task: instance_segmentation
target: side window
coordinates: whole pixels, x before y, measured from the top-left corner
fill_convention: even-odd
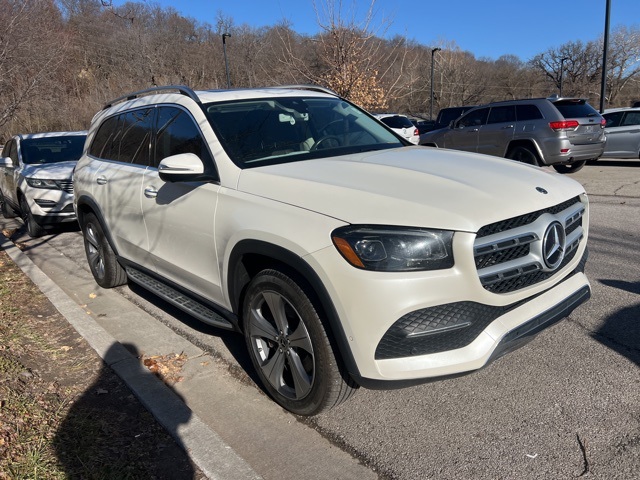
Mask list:
[[[458,121],[457,126],[460,127],[476,126],[485,125],[489,111],[489,108],[481,108],[470,112],[464,116]]]
[[[151,165],[157,168],[160,161],[169,156],[184,153],[191,153],[195,154],[202,160],[206,167],[213,164],[212,160],[205,142],[195,122],[187,112],[178,108],[172,107],[160,107],[158,113],[156,142],[154,159]]]
[[[111,152],[112,141],[117,131],[118,117],[114,115],[114,117],[109,118],[102,123],[95,135],[88,151],[89,155],[99,158],[106,159],[112,159]]]
[[[511,122],[515,122],[516,118],[515,106],[511,105],[512,106],[504,106],[492,107],[487,121],[488,124],[502,123]]]
[[[18,165],[17,151],[16,142],[15,140],[10,140],[5,146],[3,150],[3,156],[11,158],[14,166]]]
[[[145,166],[149,166],[150,156],[150,142],[153,123],[153,108],[146,108],[123,113],[105,120],[96,133],[89,149],[89,154],[99,158],[137,164]]]
[[[603,115],[606,121],[606,126],[604,127],[618,127],[624,114],[625,113],[621,111],[619,112],[614,112]]]
[[[518,121],[525,121],[541,119],[544,118],[538,107],[532,104],[523,104],[521,105],[516,105],[516,116]]]
[[[640,125],[640,111],[635,111],[631,112],[626,112],[626,114],[623,120],[621,125],[625,126]],[[607,125],[608,127],[608,123],[607,121]]]
[[[122,115],[119,124],[122,133],[119,138],[118,148],[114,160],[146,166],[149,166],[150,154],[150,142],[152,126],[153,113],[153,109],[141,109],[128,112]]]

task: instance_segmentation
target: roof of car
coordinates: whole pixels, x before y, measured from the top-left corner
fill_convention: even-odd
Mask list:
[[[173,95],[179,95],[191,98],[197,103],[204,103],[234,100],[269,98],[276,96],[300,96],[302,91],[305,96],[328,97],[326,96],[340,97],[337,93],[325,87],[314,85],[291,85],[255,88],[222,89],[200,90],[195,91],[188,87],[181,85],[171,85],[169,86],[159,86],[131,93],[117,98],[107,103],[103,108],[103,111],[117,104],[153,95],[161,95],[166,99]],[[149,103],[154,103],[152,99]]]
[[[605,109],[604,114],[611,113],[622,111],[640,111],[640,107],[619,107],[617,108]]]

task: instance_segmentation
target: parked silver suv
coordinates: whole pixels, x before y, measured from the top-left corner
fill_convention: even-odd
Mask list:
[[[601,115],[583,99],[550,97],[546,98],[516,100],[492,103],[474,108],[445,128],[428,133],[420,140],[423,145],[469,151],[503,157],[538,166],[551,165],[560,173],[573,173],[583,167],[587,161],[599,158],[603,153],[606,139],[604,131],[605,121]]]
[[[267,392],[282,406],[300,415],[316,414],[348,399],[358,385],[405,384],[479,369],[567,315],[591,295],[584,269],[587,256],[589,204],[583,187],[572,179],[494,157],[415,146],[398,136],[366,112],[324,88],[308,86],[195,92],[183,86],[133,93],[108,105],[93,119],[84,153],[74,172],[75,203],[89,265],[98,284],[106,288],[134,281],[203,321],[220,328],[242,332],[253,364]]]

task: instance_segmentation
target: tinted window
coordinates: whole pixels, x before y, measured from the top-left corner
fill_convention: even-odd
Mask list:
[[[474,110],[470,112],[465,115],[458,121],[457,125],[461,127],[476,126],[485,125],[487,117],[489,112],[489,108],[479,108],[481,109]]]
[[[640,125],[640,112],[634,112],[627,112],[622,122],[622,126],[625,126]]]
[[[18,165],[18,161],[16,143],[14,140],[10,140],[4,147],[2,155],[5,157],[10,157],[13,161],[13,165],[16,166]]]
[[[78,160],[81,156],[84,145],[86,139],[86,135],[67,135],[69,136],[49,137],[35,138],[25,139],[21,141],[21,153],[22,159],[25,164],[38,164],[53,163]]]
[[[410,120],[406,117],[395,115],[397,116],[392,116],[380,118],[381,122],[392,128],[400,129],[401,128],[414,128],[414,127]]]
[[[624,112],[620,112],[605,113],[603,116],[605,118],[606,122],[606,127],[615,127],[619,126],[623,115],[624,115]]]
[[[116,116],[105,120],[98,129],[89,148],[88,154],[98,158],[108,159],[112,158],[110,156],[112,141],[117,129],[118,117]]]
[[[160,161],[169,156],[184,153],[192,153],[198,156],[202,160],[205,165],[211,165],[212,161],[208,149],[199,129],[190,115],[181,109],[172,107],[161,107],[158,113],[158,128],[153,166],[157,167]]]
[[[149,165],[150,151],[150,142],[152,127],[153,109],[148,108],[130,111],[108,119],[104,121],[97,131],[89,150],[89,154],[100,158],[130,163],[134,163],[145,166]]]
[[[119,142],[115,144],[112,153],[112,159],[124,162],[137,164],[145,166],[149,166],[150,150],[150,142],[152,127],[152,109],[142,109],[128,112],[122,115],[118,125],[122,132],[119,137]]]
[[[562,101],[554,102],[554,105],[565,118],[579,118],[599,116],[599,113],[590,105],[583,100],[564,100]]]
[[[491,108],[487,123],[489,124],[511,122],[515,121],[516,117],[515,106],[511,105],[512,106],[500,106]]]
[[[525,121],[541,119],[544,117],[536,105],[528,104],[523,104],[521,105],[516,105],[516,116],[518,121]]]

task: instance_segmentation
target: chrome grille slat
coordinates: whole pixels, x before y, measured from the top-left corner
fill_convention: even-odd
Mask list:
[[[581,222],[586,209],[578,196],[552,207],[526,214],[482,227],[477,234],[474,246],[474,258],[480,282],[485,289],[494,293],[509,293],[536,284],[549,278],[568,264],[574,256],[584,236]],[[564,249],[564,260],[554,269],[544,264],[549,260],[543,259],[543,240],[548,227],[553,223],[563,225],[565,238]]]

